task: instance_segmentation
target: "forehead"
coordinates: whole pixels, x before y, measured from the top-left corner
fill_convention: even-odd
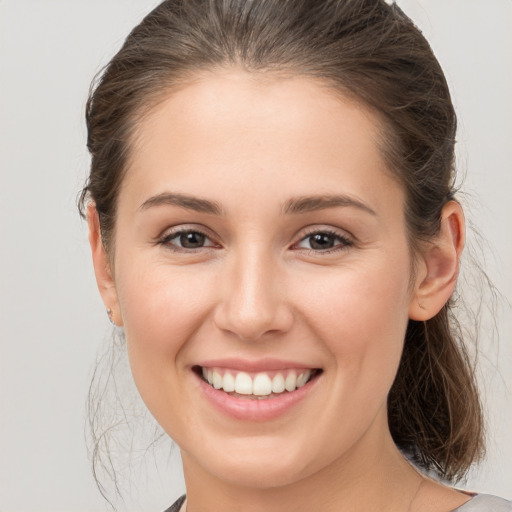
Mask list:
[[[193,187],[195,194],[205,196],[215,194],[220,201],[232,199],[237,187],[248,186],[253,197],[268,196],[271,191],[284,202],[288,196],[314,193],[330,194],[337,191],[366,197],[377,203],[389,200],[385,192],[391,188],[396,196],[400,188],[390,176],[379,149],[381,130],[378,117],[367,107],[337,92],[318,80],[299,76],[288,77],[253,74],[236,70],[200,74],[196,80],[178,90],[172,91],[147,114],[137,127],[125,186],[141,197],[169,190],[190,193],[187,187]]]

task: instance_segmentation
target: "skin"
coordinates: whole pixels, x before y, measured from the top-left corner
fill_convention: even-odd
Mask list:
[[[89,206],[90,239],[99,290],[116,323],[124,327],[131,367],[139,392],[152,414],[181,448],[190,512],[243,510],[258,511],[453,510],[469,497],[423,478],[404,460],[391,439],[387,422],[386,399],[398,367],[408,319],[427,320],[438,312],[453,292],[464,239],[464,223],[460,207],[453,201],[444,206],[440,234],[415,257],[415,275],[404,220],[404,191],[386,168],[378,146],[380,124],[375,113],[308,78],[270,78],[233,70],[202,75],[183,89],[171,92],[139,125],[130,165],[119,194],[113,254],[107,254],[102,245],[94,203]],[[200,392],[192,367],[202,361],[219,357],[291,359],[324,370],[301,404],[274,419],[262,422],[241,421],[217,412]],[[341,194],[354,203],[283,214],[283,208],[294,198]],[[151,199],[165,193],[183,194],[216,203],[223,213],[202,212],[174,204],[151,204]],[[183,250],[176,232],[184,228],[206,233],[206,247]],[[330,252],[311,248],[311,232],[329,233]]]

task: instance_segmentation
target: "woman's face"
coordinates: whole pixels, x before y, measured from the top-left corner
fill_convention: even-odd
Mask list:
[[[404,192],[386,169],[378,148],[379,130],[376,117],[368,110],[307,78],[270,79],[235,71],[207,75],[172,93],[139,125],[131,161],[119,195],[113,273],[117,304],[110,304],[119,323],[124,325],[131,367],[140,393],[152,414],[181,448],[186,471],[192,467],[213,477],[254,486],[283,485],[374,452],[389,442],[385,402],[398,366],[414,291],[404,215]]]

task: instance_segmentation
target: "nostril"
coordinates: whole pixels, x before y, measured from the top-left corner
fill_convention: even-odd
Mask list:
[[[240,305],[227,311],[227,308],[217,312],[215,319],[215,323],[219,329],[229,333],[244,341],[257,341],[264,338],[267,339],[268,335],[278,335],[286,332],[291,328],[293,321],[293,317],[290,311],[286,310],[286,306],[280,305],[267,309],[263,310],[261,306],[253,306],[252,308],[247,305]]]

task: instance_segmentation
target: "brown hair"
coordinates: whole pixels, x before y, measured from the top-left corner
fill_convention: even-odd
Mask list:
[[[249,72],[286,73],[315,77],[370,106],[384,121],[382,151],[389,168],[406,190],[406,220],[413,250],[417,250],[419,241],[430,239],[439,232],[441,209],[454,195],[454,153],[456,118],[445,77],[428,43],[409,18],[395,5],[388,5],[382,0],[167,0],[154,9],[131,33],[92,89],[87,105],[88,147],[92,157],[90,176],[79,200],[82,216],[88,199],[94,201],[99,215],[103,241],[107,250],[111,249],[116,215],[116,201],[130,155],[131,143],[139,119],[165,94],[198,72],[234,65]],[[388,399],[389,425],[396,444],[423,468],[449,480],[459,479],[483,453],[483,428],[481,408],[471,364],[449,301],[438,315],[425,322],[409,321],[402,360]]]

